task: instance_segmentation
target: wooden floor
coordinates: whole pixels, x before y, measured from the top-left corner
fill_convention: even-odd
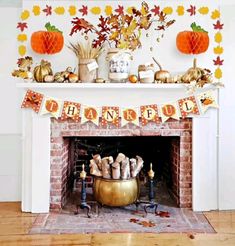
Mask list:
[[[18,245],[24,246],[33,245],[84,245],[82,246],[89,245],[93,246],[96,245],[105,246],[109,245],[112,246],[122,246],[126,245],[131,246],[152,246],[150,245],[159,246],[174,245],[180,246],[195,245],[218,246],[216,245],[235,246],[235,211],[223,212],[219,212],[217,211],[205,213],[206,216],[212,225],[218,233],[216,234],[197,234],[193,235],[185,234],[140,234],[124,234],[120,233],[116,234],[111,233],[109,234],[87,234],[65,235],[27,235],[30,228],[35,218],[35,215],[28,213],[22,213],[20,210],[20,203],[0,203],[0,246],[7,245],[17,246]]]

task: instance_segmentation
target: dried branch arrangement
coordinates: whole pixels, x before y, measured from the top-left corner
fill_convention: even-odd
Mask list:
[[[97,26],[95,26],[84,18],[80,18],[76,17],[72,19],[72,28],[70,34],[71,36],[75,33],[79,32],[86,37],[88,34],[92,33],[96,36],[91,45],[96,48],[104,45],[107,41],[111,48],[111,42],[114,47],[118,48],[134,50],[141,47],[141,34],[143,30],[148,30],[154,23],[155,29],[154,27],[155,32],[160,32],[161,34],[157,42],[163,36],[163,32],[175,22],[175,20],[167,20],[167,15],[162,12],[160,12],[155,15],[152,13],[147,3],[143,2],[139,10],[133,7],[130,14],[124,14],[123,8],[116,12],[116,13],[109,16],[105,17],[101,15],[99,18],[99,22]]]
[[[102,47],[98,47],[94,48],[90,42],[88,40],[85,44],[82,42],[78,41],[78,42],[74,44],[72,42],[68,47],[69,49],[73,51],[73,53],[78,57],[76,58],[83,59],[97,59],[99,55],[100,55],[102,51]]]
[[[90,173],[93,175],[101,177],[108,179],[122,179],[124,180],[136,177],[142,168],[143,166],[144,161],[143,160],[140,156],[136,156],[136,158],[132,158],[130,159],[122,153],[119,153],[115,160],[114,160],[112,156],[102,158],[99,154],[93,156],[93,159],[90,160]]]

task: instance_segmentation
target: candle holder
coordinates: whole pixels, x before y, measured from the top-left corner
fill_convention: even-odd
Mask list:
[[[150,170],[148,171],[149,183],[149,201],[143,201],[141,200],[136,202],[136,204],[137,210],[140,203],[145,204],[144,206],[144,210],[147,216],[148,211],[148,208],[154,209],[156,215],[157,213],[158,203],[155,202],[154,199],[153,181],[154,175],[155,174],[153,170],[152,169],[152,163],[150,163]]]
[[[78,208],[80,207],[82,209],[87,209],[87,217],[90,218],[91,218],[90,213],[91,208],[90,205],[87,204],[86,199],[86,187],[85,185],[86,173],[84,169],[85,167],[83,163],[82,168],[82,172],[80,173],[81,183],[82,181],[81,194],[81,201],[80,205],[77,205],[77,209],[75,213],[76,214],[78,214]]]

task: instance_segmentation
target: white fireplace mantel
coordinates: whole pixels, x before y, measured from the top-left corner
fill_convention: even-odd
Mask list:
[[[75,101],[84,105],[107,106],[129,106],[137,107],[141,105],[154,104],[159,104],[174,101],[187,96],[186,91],[184,86],[179,84],[118,84],[114,83],[106,84],[61,84],[53,83],[49,84],[41,83],[17,83],[17,87],[22,90],[22,99],[25,93],[25,89],[30,89],[58,99]],[[22,176],[22,210],[28,212],[40,213],[49,211],[50,180],[50,117],[47,115],[43,117],[29,109],[22,109],[23,125],[23,153]],[[193,118],[193,161],[193,169],[192,173],[193,179],[193,211],[204,211],[213,210],[218,208],[218,179],[217,175],[218,163],[218,110],[214,109],[209,109],[206,114],[198,116],[189,116]],[[199,91],[211,88],[207,87]]]

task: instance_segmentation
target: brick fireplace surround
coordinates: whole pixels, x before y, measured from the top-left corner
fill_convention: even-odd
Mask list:
[[[192,208],[192,118],[187,118],[179,121],[169,120],[165,123],[158,124],[150,123],[142,128],[131,124],[121,128],[117,128],[111,125],[110,125],[105,128],[89,123],[82,124],[73,122],[71,119],[64,122],[54,119],[51,120],[51,145],[50,188],[50,210],[58,210],[62,208],[65,202],[69,192],[68,185],[68,179],[72,171],[72,168],[69,161],[69,137],[100,136],[106,137],[107,136],[161,136],[165,137],[174,136],[180,137],[172,140],[171,145],[171,160],[172,164],[171,168],[173,185],[173,195],[179,207],[186,208]]]
[[[22,211],[37,213],[44,213],[48,212],[50,207],[58,208],[63,205],[66,194],[66,189],[62,187],[62,172],[67,172],[66,164],[67,154],[67,149],[69,142],[66,137],[73,136],[84,136],[95,135],[108,136],[111,134],[117,136],[126,136],[130,135],[139,136],[143,135],[170,136],[180,136],[180,159],[178,163],[176,158],[175,164],[177,171],[174,180],[182,184],[185,178],[187,181],[184,188],[180,189],[175,188],[175,195],[180,194],[178,204],[187,204],[187,206],[192,206],[193,211],[205,211],[218,209],[218,133],[218,110],[209,109],[205,114],[199,115],[190,115],[191,118],[181,122],[173,121],[158,125],[150,123],[145,127],[128,126],[118,129],[109,126],[106,130],[97,127],[91,123],[87,123],[82,125],[68,121],[61,124],[55,120],[51,121],[50,115],[43,116],[35,113],[31,110],[22,110]],[[20,83],[16,86],[21,89],[23,99],[25,93],[25,89],[31,89],[48,96],[64,100],[79,102],[83,105],[94,105],[98,107],[106,105],[117,105],[121,107],[137,107],[140,105],[158,104],[175,101],[186,96],[184,85],[174,84],[125,84],[121,85],[117,83],[98,84],[94,83],[90,84],[86,83],[78,84],[60,84],[52,83],[48,84],[40,83]],[[188,202],[182,198],[186,196],[190,197]],[[58,170],[58,166],[63,167],[62,171]],[[199,93],[208,88],[198,90]],[[179,151],[176,146],[175,151],[179,153]],[[62,198],[61,194],[63,189],[64,194]]]

